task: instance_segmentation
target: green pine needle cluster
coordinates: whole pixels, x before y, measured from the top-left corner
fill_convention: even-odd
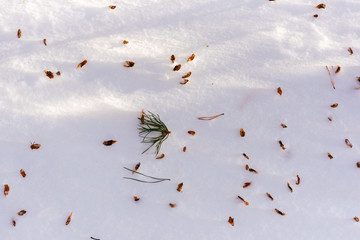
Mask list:
[[[140,137],[142,137],[142,143],[148,143],[152,144],[142,153],[144,153],[148,150],[153,146],[155,146],[156,150],[155,151],[155,155],[158,155],[159,152],[162,144],[168,137],[171,132],[169,131],[167,127],[160,119],[159,115],[156,114],[156,115],[149,111],[146,114],[143,110],[141,118],[137,118],[141,121],[140,122],[138,126],[139,134]]]

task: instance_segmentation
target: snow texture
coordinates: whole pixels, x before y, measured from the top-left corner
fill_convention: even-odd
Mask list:
[[[4,0],[0,9],[0,192],[0,239],[73,240],[96,238],[103,240],[136,239],[359,239],[360,226],[353,218],[360,215],[360,169],[355,166],[360,159],[360,110],[359,69],[360,51],[360,4],[359,0],[327,1],[299,0],[191,0],[126,0],[122,1],[84,0],[12,0]],[[172,132],[160,150],[166,158],[156,160],[152,150],[141,154],[149,146],[140,142],[137,127],[142,108],[158,114]],[[139,161],[141,173],[172,180],[155,184],[148,184],[127,180],[122,177],[142,177],[127,171],[122,167],[134,168]],[[198,117],[221,114],[225,115],[209,121],[200,121]],[[187,85],[178,84],[189,70],[192,74]],[[43,71],[62,72],[50,80]],[[332,87],[325,66],[329,66],[336,89]],[[119,141],[111,146],[103,146],[103,141],[112,139]],[[32,151],[29,144],[34,141],[42,146]],[[136,62],[133,68],[124,68],[125,61]],[[257,170],[258,174],[244,170],[246,164]],[[6,183],[11,189],[5,199],[3,188]],[[64,224],[72,211],[72,219],[68,227]],[[181,193],[175,190],[180,182],[184,183]],[[87,64],[81,68],[75,67],[86,58]],[[176,64],[182,64],[180,71],[171,71]],[[26,170],[27,178],[21,178],[20,169]],[[275,208],[285,212],[285,217],[275,213]],[[23,217],[16,214],[22,209],[28,211]],[[174,65],[169,59],[173,53],[177,57]],[[228,224],[229,216],[234,218],[235,226]],[[325,9],[314,8],[321,3],[327,4]],[[295,184],[297,172],[301,179],[300,185]],[[193,53],[197,56],[190,62],[185,62]],[[247,189],[242,187],[245,182],[253,182]],[[246,132],[245,137],[239,136],[241,127]],[[349,139],[353,147],[345,145],[345,139]],[[250,203],[246,207],[238,195]],[[272,202],[266,195],[267,191],[274,197]],[[18,28],[22,31],[21,39],[17,38]],[[286,150],[280,149],[279,140],[284,144]],[[333,74],[339,64],[341,72]],[[287,182],[293,187],[293,193],[288,189]],[[170,208],[169,203],[176,203],[176,208]],[[281,96],[276,92],[279,86],[282,90]],[[193,136],[188,133],[189,129],[197,133]],[[338,102],[337,109],[329,106]],[[134,194],[141,199],[135,203]],[[346,50],[353,48],[353,56]],[[13,218],[18,225],[12,227]],[[117,5],[111,10],[108,5]],[[47,47],[42,41],[47,38]]]

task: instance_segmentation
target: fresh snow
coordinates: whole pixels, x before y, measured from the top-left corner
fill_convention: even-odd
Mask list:
[[[136,239],[359,239],[360,226],[353,218],[360,215],[360,169],[355,166],[360,159],[360,110],[359,69],[360,51],[360,2],[356,0],[279,0],[275,1],[259,0],[126,0],[122,1],[76,0],[45,1],[37,0],[3,0],[0,9],[0,195],[0,239],[73,240],[96,238],[103,240]],[[161,148],[166,158],[156,160],[152,150],[141,154],[149,145],[140,142],[137,127],[142,108],[158,114],[172,132]],[[139,161],[141,165],[138,171],[156,177],[170,178],[171,181],[149,184],[128,180],[122,177],[142,177],[127,171],[122,167],[134,168]],[[329,66],[333,74],[338,64],[342,70],[333,77],[336,89],[332,88],[325,66]],[[170,57],[174,53],[177,64],[182,64],[181,70],[174,73]],[[186,85],[180,85],[181,77],[189,71],[193,72]],[[200,121],[198,117],[221,114],[225,115],[209,121]],[[43,71],[62,72],[50,80]],[[111,139],[119,141],[108,148],[101,143]],[[135,62],[134,68],[122,67],[127,60]],[[29,144],[34,141],[42,146],[32,151]],[[3,190],[5,183],[11,188],[6,199]],[[237,198],[238,194],[250,203],[248,207]],[[85,58],[88,62],[83,68],[75,68]],[[246,163],[259,174],[244,170]],[[68,227],[64,224],[72,211],[72,219]],[[295,184],[297,172],[302,180],[299,186]],[[175,190],[180,182],[184,183],[181,193]],[[283,217],[275,212],[275,207],[287,214]],[[21,178],[20,169],[26,170],[27,178]],[[321,3],[326,3],[326,9],[314,8]],[[229,216],[234,218],[235,226],[228,224]],[[245,182],[253,182],[247,189],[242,187]],[[23,216],[16,215],[22,209],[28,212]],[[354,147],[345,145],[345,139],[349,139]],[[240,128],[246,131],[245,137],[240,137]],[[285,151],[280,148],[279,139],[286,146]],[[272,202],[266,195],[267,191],[275,198]],[[17,39],[18,28],[23,32],[21,38]],[[185,62],[194,53],[195,61]],[[346,50],[350,47],[354,50],[353,56]],[[189,130],[196,131],[195,136],[188,135]],[[283,92],[281,96],[276,91],[279,86]],[[340,104],[336,109],[329,106],[335,103]],[[133,199],[134,194],[140,198],[136,203]],[[169,203],[176,203],[176,208],[170,208]],[[287,182],[292,186],[293,192],[288,189]],[[108,5],[117,5],[113,11]],[[243,158],[245,152],[251,160]],[[12,219],[18,224],[13,228]],[[47,38],[47,47],[42,43]],[[328,152],[335,158],[329,159]]]

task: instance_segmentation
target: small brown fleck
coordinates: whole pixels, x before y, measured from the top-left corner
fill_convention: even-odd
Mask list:
[[[139,201],[141,199],[136,196],[133,196],[134,200],[135,201]]]
[[[270,201],[274,201],[273,197],[267,192],[266,195],[272,200]]]
[[[282,90],[279,86],[277,89],[277,93],[281,96],[282,94]]]
[[[328,117],[328,120],[331,121],[332,121],[332,117]]]
[[[350,147],[351,149],[353,147],[352,143],[348,140],[350,139],[345,139],[345,141],[346,145]]]
[[[187,148],[185,145],[183,148],[183,152],[186,152]]]
[[[245,168],[248,172],[249,168],[249,166],[250,165],[246,164]]]
[[[20,173],[24,179],[26,176],[26,174],[24,170],[22,169],[21,168]]]
[[[169,206],[172,208],[176,207],[176,203],[169,203]]]
[[[110,5],[109,8],[111,9],[115,9],[117,7],[113,5]]]
[[[178,192],[182,192],[183,182],[182,182],[178,184],[177,190]]]
[[[282,123],[281,122],[281,127],[286,128],[287,128],[287,125],[286,125]]]
[[[341,67],[339,65],[335,71],[335,74],[339,73],[341,69]]]
[[[59,70],[58,72],[57,70],[56,75],[61,76],[61,72]]]
[[[359,169],[360,167],[360,162],[357,162],[356,165]]]
[[[46,47],[47,45],[47,39],[43,39],[43,42]]]
[[[189,71],[186,75],[182,76],[182,78],[186,78],[190,77],[192,73],[190,72]]]
[[[245,132],[243,128],[241,128],[240,131],[240,135],[241,137],[245,137]]]
[[[22,34],[21,29],[18,29],[17,36],[19,39],[21,38]]]
[[[189,134],[193,136],[196,134],[195,131],[189,130],[188,133]]]
[[[4,187],[4,192],[5,198],[9,193],[9,191],[10,189],[8,184],[5,184]]]
[[[87,60],[86,60],[82,61],[82,62],[78,64],[77,68],[80,68],[78,67],[82,68],[86,63],[87,65]]]
[[[229,223],[233,226],[234,226],[234,218],[233,218],[230,216],[228,220]]]
[[[328,157],[331,159],[333,159],[333,156],[329,153],[328,152]]]
[[[135,166],[133,171],[132,173],[133,175],[135,171],[136,172],[139,168],[141,164],[140,162],[135,165],[137,166]]]
[[[321,9],[325,9],[326,7],[326,5],[324,4],[320,4],[316,6],[316,8]]]
[[[129,68],[133,67],[135,64],[134,62],[130,61],[126,61],[126,64],[123,65],[124,67]]]
[[[349,47],[348,50],[349,54],[352,55],[353,55],[353,51],[351,47]]]
[[[12,223],[15,228],[16,225],[16,221],[14,220],[12,220]]]
[[[54,78],[54,74],[50,71],[44,71],[47,77],[51,78],[50,79]]]
[[[240,196],[237,197],[247,206],[250,204],[246,201]]]
[[[42,144],[38,144],[34,142],[32,143],[31,143],[30,147],[32,150],[37,149],[39,149],[41,145]]]
[[[26,214],[27,211],[26,210],[22,210],[17,213],[19,216],[24,216],[22,215]]]
[[[249,160],[249,157],[244,153],[243,152],[243,156],[247,159]]]
[[[256,169],[250,168],[249,169],[250,172],[255,172],[253,173],[257,174],[259,173],[255,170]]]
[[[243,186],[243,188],[246,188],[252,184],[251,182],[245,182]]]
[[[283,216],[286,215],[286,214],[276,208],[275,207],[275,211],[279,214]]]
[[[318,14],[314,14],[313,16],[314,18],[318,18]]]
[[[161,159],[165,157],[165,154],[163,153],[158,157],[155,158],[157,159]]]
[[[179,71],[181,68],[181,64],[176,65],[173,69],[173,71]]]
[[[279,142],[280,146],[282,149],[282,150],[286,150],[285,146],[284,145],[281,140],[277,141]]]
[[[293,192],[293,191],[292,187],[291,187],[289,182],[287,182],[287,185],[290,191]]]
[[[106,140],[108,141],[104,141],[103,144],[103,145],[108,146],[110,146],[117,142],[116,140]]]
[[[296,185],[299,185],[300,183],[300,179],[299,174],[297,174],[297,178]]]
[[[123,44],[128,44],[129,42],[130,41],[124,40],[123,39]]]
[[[193,54],[186,60],[188,61],[186,62],[193,61],[195,57],[195,54]]]
[[[184,81],[178,82],[182,85],[184,85],[188,83],[190,81],[187,79],[182,80]]]
[[[175,56],[173,55],[172,54],[170,59],[173,64],[175,61]]]
[[[359,222],[359,218],[355,216],[354,219],[356,222]]]
[[[70,222],[72,217],[72,211],[67,219],[66,223],[65,224],[65,225],[69,225]]]

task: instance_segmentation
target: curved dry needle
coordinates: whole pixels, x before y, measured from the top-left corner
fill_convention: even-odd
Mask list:
[[[205,117],[198,117],[199,120],[211,120],[220,116],[224,115],[224,113],[216,115],[215,116]]]
[[[135,171],[126,167],[122,167],[125,169],[134,173],[147,177],[152,179],[164,181],[166,180],[170,181],[172,179],[162,178],[158,178],[149,176],[144,174],[137,171]]]
[[[132,180],[144,183],[158,183],[164,181],[169,179],[160,180],[156,181],[145,181],[133,178],[125,177],[122,178]]]

